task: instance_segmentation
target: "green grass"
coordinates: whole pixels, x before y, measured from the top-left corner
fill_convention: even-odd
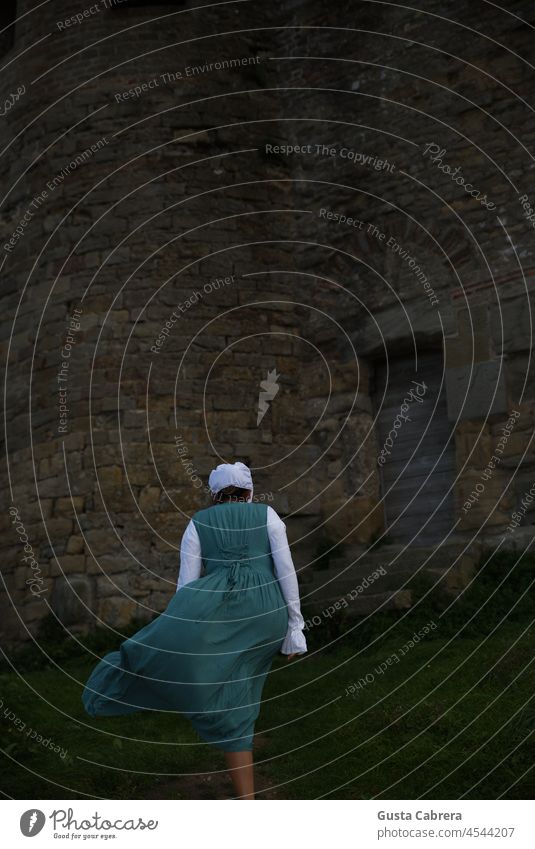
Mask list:
[[[535,679],[524,670],[532,656],[526,637],[510,648],[518,634],[515,628],[506,626],[493,641],[480,647],[480,639],[457,639],[453,648],[444,640],[432,639],[412,651],[381,675],[373,671],[401,645],[395,640],[384,644],[380,652],[368,652],[356,658],[347,646],[315,660],[272,680],[266,694],[272,696],[296,686],[303,687],[281,700],[283,711],[277,711],[276,702],[266,703],[259,728],[269,728],[294,717],[297,722],[269,735],[269,744],[262,752],[262,758],[276,758],[264,767],[272,781],[283,785],[287,798],[372,798],[457,798],[466,792],[468,798],[496,798],[530,766],[529,747],[526,743],[508,758],[508,754],[534,726],[533,708],[521,708],[532,697]],[[373,681],[348,696],[349,685],[372,673]],[[515,786],[510,798],[529,798],[527,780]],[[311,684],[311,667],[319,680]],[[493,673],[483,674],[498,661]],[[504,765],[492,771],[503,757]],[[517,719],[506,723],[520,709]],[[298,719],[305,710],[309,716]]]
[[[418,603],[407,615],[382,613],[361,621],[332,620],[308,634],[309,654],[291,664],[277,657],[267,681],[257,730],[263,741],[256,754],[260,776],[271,785],[277,798],[475,798],[531,798],[533,794],[532,733],[535,724],[533,658],[533,599],[525,593],[534,578],[535,556],[493,555],[470,588],[448,611],[449,600],[423,580],[413,582]],[[161,789],[175,798],[168,775],[223,770],[223,754],[201,741],[182,717],[151,712],[94,720],[85,715],[80,699],[81,689],[98,655],[118,646],[102,631],[83,637],[84,650],[49,622],[39,641],[58,667],[37,648],[28,648],[11,658],[18,675],[5,663],[0,673],[0,744],[4,753],[3,792],[14,798],[142,798]],[[2,712],[12,709],[24,723],[67,751],[66,758],[28,739]],[[414,632],[433,619],[438,627],[402,656],[400,651]],[[399,659],[380,674],[378,665],[396,653]],[[346,689],[368,675],[368,682],[351,695]],[[497,586],[512,568],[512,573],[496,593]],[[134,624],[124,635],[134,632],[139,625]]]

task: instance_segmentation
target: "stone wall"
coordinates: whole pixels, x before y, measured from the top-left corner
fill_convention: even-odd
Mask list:
[[[449,417],[457,449],[457,477],[453,482],[458,522],[454,536],[467,541],[495,541],[505,534],[505,545],[533,538],[533,513],[529,507],[513,537],[507,525],[535,480],[533,420],[535,385],[532,358],[533,225],[525,218],[530,209],[518,201],[526,194],[533,205],[532,155],[535,125],[529,104],[534,72],[529,63],[534,8],[528,3],[516,2],[503,11],[478,2],[464,5],[442,2],[420,4],[421,14],[400,7],[366,4],[338,3],[335,12],[321,3],[303,2],[294,6],[294,30],[280,67],[288,76],[294,113],[308,118],[292,125],[291,142],[310,149],[293,157],[287,167],[301,182],[296,183],[297,205],[309,213],[300,220],[301,268],[345,286],[332,295],[332,313],[347,331],[367,378],[359,388],[365,399],[376,370],[385,358],[411,354],[416,364],[418,352],[435,351],[442,362]],[[341,361],[348,357],[348,343],[334,326],[331,339]],[[460,175],[480,194],[476,199],[451,179]],[[402,254],[404,250],[422,270],[418,277]],[[466,508],[466,499],[476,485],[477,502]],[[377,495],[373,476],[369,480],[371,503]],[[353,218],[353,223],[339,223],[342,215]],[[358,421],[372,426],[362,411]],[[322,26],[340,27],[327,33]]]
[[[485,35],[477,35],[483,4],[427,3],[423,14],[389,5],[308,2],[226,5],[195,11],[186,3],[154,8],[106,8],[67,28],[64,21],[81,10],[77,2],[50,3],[20,20],[0,83],[3,100],[23,83],[27,90],[2,119],[0,177],[6,193],[1,209],[3,348],[7,361],[7,447],[9,467],[2,520],[2,562],[7,594],[3,627],[8,640],[27,639],[50,611],[72,631],[96,622],[120,628],[134,616],[147,618],[163,608],[175,585],[181,533],[192,512],[207,502],[203,486],[214,463],[242,458],[254,468],[256,491],[286,516],[299,568],[311,568],[319,545],[341,541],[364,547],[384,531],[374,423],[374,371],[379,360],[420,349],[444,352],[449,409],[458,447],[458,534],[503,532],[533,475],[533,395],[528,294],[533,234],[515,194],[533,193],[529,178],[534,126],[527,106],[534,75],[528,65],[530,3],[513,3],[516,16],[485,6]],[[461,507],[483,471],[512,408],[521,411],[502,462],[468,514]],[[497,206],[493,213],[467,194],[422,151],[432,143]],[[391,237],[425,269],[436,303],[405,260],[384,244]],[[279,389],[263,419],[257,424],[259,385],[271,374]],[[338,223],[329,212],[358,218],[363,227]],[[467,402],[462,401],[473,363],[479,368]],[[273,152],[287,144],[311,147],[311,152]],[[367,164],[354,163],[342,149],[368,155]],[[19,1],[19,15],[33,6]]]

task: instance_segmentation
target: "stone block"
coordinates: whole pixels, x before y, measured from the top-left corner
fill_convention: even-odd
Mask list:
[[[9,580],[6,580],[6,584],[11,591],[16,590],[27,592],[29,597],[34,598],[30,590],[30,584],[35,582],[36,574],[40,577],[45,578],[50,575],[49,563],[39,563],[40,575],[34,570],[29,567],[23,566],[16,570]],[[41,589],[41,587],[48,586],[49,582],[45,580],[43,584],[39,583],[39,585],[35,584],[35,589]]]
[[[446,337],[444,341],[445,359],[446,368],[457,368],[468,366],[473,362],[482,362],[488,360],[490,355],[488,334],[476,332],[470,337],[463,336]]]
[[[505,360],[504,364],[508,389],[511,398],[516,399],[522,397],[524,402],[535,400],[535,360],[532,349],[530,351],[511,354]]]
[[[136,602],[120,597],[101,598],[98,602],[96,615],[102,625],[108,625],[115,628],[119,628],[124,627],[130,623],[136,613],[137,607]]]
[[[168,589],[174,590],[176,587],[176,580],[178,576],[178,568],[175,569],[170,583],[156,575],[152,575],[149,571],[138,572],[130,575],[128,581],[129,593],[136,596],[143,592],[154,591],[162,592]]]
[[[49,536],[52,542],[63,539],[67,539],[71,534],[74,526],[72,520],[62,517],[54,517],[48,521],[46,527]],[[43,536],[40,538],[44,539],[46,537]]]
[[[79,576],[63,577],[56,578],[50,602],[52,609],[62,624],[67,628],[85,623],[89,623],[93,621],[92,607],[93,603],[93,586],[92,579],[84,574]]]
[[[498,468],[486,482],[479,471],[471,471],[458,478],[455,485],[455,497],[457,505],[457,512],[460,520],[458,526],[459,530],[466,530],[480,528],[485,524],[486,527],[493,527],[505,524],[509,521],[509,513],[512,508],[512,497],[510,491],[505,489],[510,477]]]
[[[71,555],[75,555],[83,553],[85,545],[83,537],[80,535],[73,535],[69,537],[67,542],[66,553]]]
[[[84,505],[84,496],[73,496],[71,497],[64,497],[55,499],[54,504],[54,515],[72,515],[73,511],[77,514],[83,511]]]
[[[525,298],[521,297],[508,302],[493,306],[491,314],[491,335],[496,352],[503,351],[509,353],[524,351],[530,351],[533,345],[533,337],[532,316],[526,306]]]
[[[93,556],[105,555],[114,552],[120,552],[123,548],[120,540],[114,532],[110,529],[93,529],[86,532],[85,536],[89,550]]]
[[[365,544],[370,542],[376,534],[384,529],[384,512],[383,507],[375,498],[367,497],[352,498],[344,505],[342,500],[322,499],[322,518],[325,522],[324,530],[327,535],[336,542],[342,542],[346,544]]]
[[[353,414],[356,411],[363,411],[371,414],[372,410],[371,399],[362,393],[350,392],[332,394],[328,407],[329,414],[347,412],[352,408]],[[322,399],[324,404],[325,399]]]
[[[85,571],[86,559],[84,554],[73,554],[71,555],[63,555],[56,558],[52,558],[49,562],[51,574],[55,576],[63,574],[76,573],[82,573]]]
[[[86,560],[86,572],[91,575],[114,574],[124,572],[132,568],[133,560],[128,554],[115,554],[101,555],[97,557],[88,556]]]
[[[65,435],[62,440],[65,446],[67,453],[83,450],[85,443],[85,434],[82,432],[72,432]]]
[[[123,484],[123,471],[122,467],[115,465],[110,466],[103,466],[98,468],[98,474],[100,483],[103,490],[120,489]]]
[[[177,446],[170,441],[167,443],[152,443],[151,448],[156,465],[166,465],[177,462],[180,458],[180,456],[184,456],[184,460],[190,460],[193,462],[191,457],[189,444],[186,441],[185,443],[188,448],[188,455],[178,455],[177,450]],[[147,449],[144,460],[148,463],[149,457],[148,450]]]
[[[150,485],[143,488],[140,493],[139,500],[139,509],[144,513],[148,512],[150,513],[158,511],[161,492],[160,487]]]
[[[477,558],[470,553],[466,553],[447,571],[445,579],[445,586],[448,591],[456,594],[466,588],[475,576],[477,569]]]
[[[131,464],[127,468],[128,479],[131,486],[139,486],[144,487],[154,482],[154,471],[151,467]]]
[[[484,419],[489,415],[507,412],[508,407],[503,367],[500,371],[500,362],[496,360],[471,364],[470,366],[446,369],[446,381],[448,417],[451,422],[460,419]]]
[[[47,441],[39,443],[34,446],[34,456],[36,460],[39,460],[46,457],[51,457],[59,453],[60,453],[60,448],[57,440],[47,440]]]
[[[369,387],[369,367],[360,359],[358,363],[353,360],[345,364],[341,364],[335,363],[331,365],[332,371],[331,379],[333,392],[340,392],[349,391],[354,392],[358,391],[367,394]],[[316,383],[317,377],[317,366],[311,372],[311,377]]]
[[[496,451],[496,456],[500,456],[505,466],[507,460],[513,460],[515,464],[522,457],[524,462],[533,462],[535,459],[535,441],[533,438],[533,431],[523,430],[518,430],[517,432],[513,432],[505,439],[500,440],[501,436],[496,436],[492,438],[493,451]],[[498,447],[502,449],[501,453],[498,452]]]
[[[38,482],[38,488],[40,496],[46,498],[54,498],[60,495],[67,497],[69,493],[67,481],[64,476],[60,477],[49,477]]]
[[[126,572],[122,572],[114,575],[99,575],[95,577],[96,587],[96,596],[100,599],[104,598],[117,597],[123,594],[127,600],[131,592],[131,576]]]
[[[457,468],[474,468],[483,469],[491,458],[493,451],[493,440],[490,434],[490,424],[475,423],[471,421],[459,423],[455,431],[456,457]]]
[[[22,621],[25,623],[31,623],[33,627],[37,622],[45,618],[49,614],[49,610],[43,599],[31,601],[23,605],[21,612],[20,610]],[[34,598],[31,595],[30,598]]]

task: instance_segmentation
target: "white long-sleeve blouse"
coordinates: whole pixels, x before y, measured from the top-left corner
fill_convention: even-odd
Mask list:
[[[298,583],[288,543],[285,524],[273,508],[267,505],[267,528],[276,576],[288,609],[288,630],[281,649],[282,654],[302,653],[307,652],[306,639],[303,632],[304,620],[301,613]],[[202,562],[200,540],[194,522],[190,520],[182,537],[180,549],[180,566],[177,586],[177,590],[200,577]]]

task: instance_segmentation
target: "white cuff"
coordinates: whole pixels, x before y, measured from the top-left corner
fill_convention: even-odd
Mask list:
[[[289,628],[280,651],[284,654],[291,654],[295,653],[300,654],[308,651],[307,646],[306,639],[301,628]]]

